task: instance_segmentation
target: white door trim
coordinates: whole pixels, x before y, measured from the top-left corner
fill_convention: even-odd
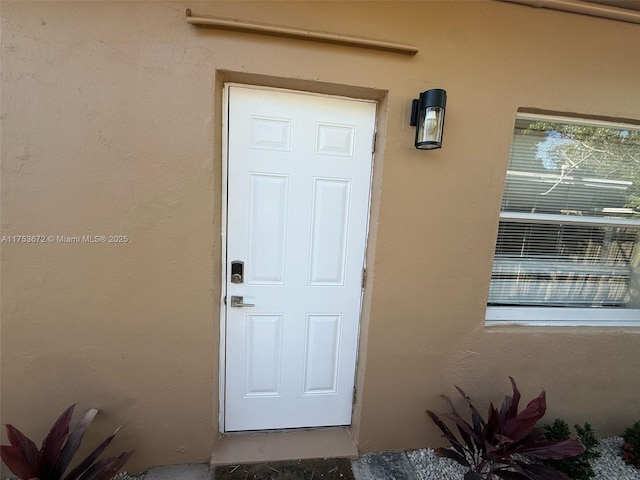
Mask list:
[[[222,252],[220,277],[221,285],[220,310],[219,325],[220,332],[218,377],[219,381],[218,415],[219,433],[225,433],[225,411],[224,407],[225,403],[225,392],[226,384],[225,380],[226,362],[226,297],[227,293],[226,276],[227,254],[227,216],[228,211],[227,206],[228,184],[228,150],[229,86],[233,84],[225,83],[223,89],[223,99],[221,124],[222,132],[221,138],[222,154],[221,203],[221,248]]]
[[[284,92],[300,93],[300,90],[272,87],[231,82],[225,82],[223,88],[221,129],[222,127],[221,144],[222,148],[221,209],[221,266],[220,277],[221,285],[220,308],[220,330],[218,382],[219,386],[218,399],[218,411],[219,433],[225,433],[225,394],[226,384],[225,380],[226,362],[226,317],[227,275],[226,271],[227,259],[228,182],[229,93],[230,87],[239,86],[245,88],[267,91],[272,90]],[[375,163],[375,157],[372,151],[371,172],[369,183],[369,204],[367,210],[365,245],[363,265],[366,269],[366,262],[369,240],[372,201],[373,191],[372,193]],[[305,90],[305,94],[316,96],[350,100],[356,100],[369,103],[378,104],[375,100],[337,95],[324,94]],[[356,348],[356,355],[358,356],[362,330],[362,318],[364,295],[364,287],[360,297],[360,309],[358,325],[358,344]],[[357,357],[354,372],[355,379],[354,386],[357,382],[359,357]]]

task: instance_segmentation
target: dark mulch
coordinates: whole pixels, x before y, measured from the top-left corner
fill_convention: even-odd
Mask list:
[[[292,461],[223,466],[215,467],[214,480],[314,480],[318,479],[329,480],[354,480],[350,460],[343,458],[331,458],[327,459],[297,460]]]

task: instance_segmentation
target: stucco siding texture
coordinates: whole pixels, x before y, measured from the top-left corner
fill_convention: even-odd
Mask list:
[[[32,438],[41,439],[55,416],[71,403],[103,410],[87,438],[91,445],[123,423],[112,452],[137,449],[126,469],[133,472],[152,465],[207,462],[218,437],[222,197],[222,86],[227,80],[377,99],[379,103],[371,217],[358,370],[358,393],[352,429],[361,451],[408,449],[443,444],[436,428],[429,422],[424,410],[444,411],[443,392],[452,395],[454,382],[485,406],[509,391],[508,375],[514,376],[527,399],[546,389],[550,420],[559,415],[571,423],[589,421],[601,435],[615,434],[640,415],[640,329],[625,328],[485,328],[484,318],[501,197],[515,115],[519,107],[640,120],[640,25],[497,2],[5,2],[1,3],[1,235],[128,236],[126,243],[1,244],[1,422],[14,424]],[[346,46],[194,27],[184,21],[187,7],[195,13],[410,43],[421,49],[416,56]],[[443,149],[424,153],[413,148],[414,127],[408,126],[411,100],[428,88],[445,88],[448,96]]]

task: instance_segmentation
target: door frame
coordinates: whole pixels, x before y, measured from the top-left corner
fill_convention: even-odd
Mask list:
[[[218,381],[218,418],[219,432],[223,434],[227,433],[225,426],[225,411],[226,333],[227,311],[226,307],[227,285],[227,241],[228,209],[228,186],[229,108],[229,88],[235,86],[266,91],[271,90],[283,92],[300,93],[317,96],[349,100],[358,100],[376,104],[376,112],[374,120],[374,135],[372,148],[371,171],[369,182],[369,199],[367,213],[363,267],[366,272],[370,241],[374,180],[376,169],[376,158],[377,130],[380,101],[371,99],[328,94],[308,90],[274,87],[263,85],[225,81],[222,86],[223,90],[222,94],[221,145],[222,150],[221,161],[222,165],[221,186],[221,264],[220,279],[221,283],[219,324],[220,330]],[[360,309],[358,321],[358,342],[356,346],[356,360],[354,374],[354,389],[359,387],[358,377],[363,329],[362,325],[365,296],[365,286],[361,289],[360,300]],[[353,425],[355,410],[355,395],[352,405],[351,425]]]

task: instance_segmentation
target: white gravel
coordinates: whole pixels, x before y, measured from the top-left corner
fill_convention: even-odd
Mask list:
[[[600,439],[600,444],[597,450],[603,455],[598,459],[590,461],[596,475],[593,480],[636,480],[640,479],[640,469],[626,463],[621,455],[621,449],[623,442],[622,437],[611,437]]]
[[[461,480],[466,472],[468,470],[451,459],[437,457],[433,449],[429,448],[407,452],[407,456],[416,473],[418,480]]]
[[[601,454],[600,458],[590,461],[595,473],[593,480],[640,480],[640,469],[626,463],[620,453],[623,440],[620,436],[600,439],[600,444],[597,449]],[[466,469],[450,459],[437,457],[431,448],[407,452],[407,456],[414,469],[419,480],[462,480]]]

